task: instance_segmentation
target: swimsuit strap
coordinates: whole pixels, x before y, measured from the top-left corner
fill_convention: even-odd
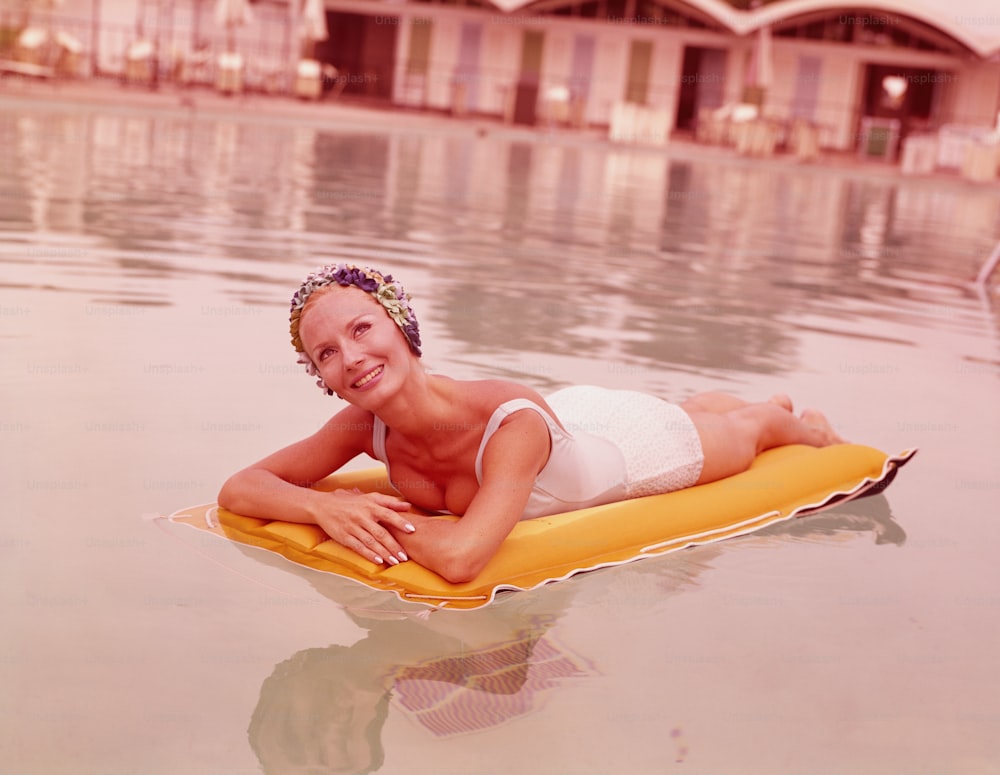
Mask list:
[[[517,398],[503,403],[495,409],[486,425],[478,451],[475,463],[475,470],[478,484],[482,485],[482,461],[487,444],[504,420],[513,413],[526,409],[534,410],[545,420],[550,432],[550,439],[554,433],[564,438],[569,436],[547,411],[529,399]],[[387,426],[377,415],[373,415],[373,424],[372,443],[374,456],[385,466],[390,485],[395,486],[391,479],[390,466],[385,444],[387,431]]]
[[[503,403],[495,409],[485,428],[475,463],[475,469],[478,483],[482,485],[482,461],[486,445],[505,419],[515,412],[527,409],[537,412],[545,421],[549,429],[551,440],[554,433],[564,437],[568,437],[568,435],[549,413],[540,406],[529,399],[523,398],[516,398]]]
[[[386,424],[377,416],[373,414],[373,426],[372,441],[373,451],[376,458],[383,463],[386,469],[387,476],[391,484],[391,477],[389,474],[389,463],[386,451],[385,443],[386,437]]]

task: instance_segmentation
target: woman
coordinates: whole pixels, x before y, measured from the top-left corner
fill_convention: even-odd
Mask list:
[[[589,387],[568,388],[545,399],[527,387],[501,380],[457,381],[422,369],[419,330],[406,293],[389,275],[351,265],[328,266],[309,276],[293,298],[289,327],[300,361],[328,394],[336,394],[349,404],[313,435],[271,455],[229,478],[218,496],[219,505],[242,515],[319,525],[330,537],[376,564],[397,564],[412,558],[455,584],[473,579],[489,561],[517,521],[714,481],[746,470],[760,451],[785,444],[830,445],[841,441],[820,412],[807,411],[797,418],[784,395],[755,405],[717,392],[698,395],[678,406],[641,393]],[[345,491],[322,493],[309,488],[362,452],[381,460],[401,497]],[[411,507],[460,515],[460,520],[445,520],[412,512]]]

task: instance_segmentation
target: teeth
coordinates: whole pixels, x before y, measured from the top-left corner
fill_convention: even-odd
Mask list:
[[[376,377],[382,372],[383,368],[384,367],[380,366],[370,372],[358,381],[354,383],[353,387],[358,388],[362,387]]]

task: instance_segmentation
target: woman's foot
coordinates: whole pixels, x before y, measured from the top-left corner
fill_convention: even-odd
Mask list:
[[[821,443],[816,446],[827,446],[846,442],[834,429],[824,414],[814,409],[806,409],[801,413],[800,418],[804,424],[817,433],[817,438]]]
[[[789,412],[793,412],[793,404],[791,398],[785,394],[775,394],[768,399],[770,403],[774,403]]]

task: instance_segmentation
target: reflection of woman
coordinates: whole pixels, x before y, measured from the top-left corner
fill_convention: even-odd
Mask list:
[[[592,668],[545,634],[555,617],[530,614],[530,604],[485,609],[479,616],[433,617],[434,622],[413,617],[392,621],[353,617],[370,630],[368,636],[350,647],[336,646],[303,650],[277,666],[263,684],[248,730],[249,740],[265,772],[286,775],[297,773],[366,773],[378,770],[383,764],[382,728],[388,715],[390,698],[395,712],[402,712],[438,738],[489,729],[519,718],[537,707],[540,693],[565,679],[587,676]]]
[[[364,773],[376,771],[382,766],[384,756],[381,744],[381,729],[388,711],[389,694],[380,684],[379,676],[371,674],[371,665],[357,651],[341,646],[303,650],[277,666],[273,674],[263,684],[259,701],[250,723],[248,733],[251,744],[266,773]]]
[[[454,583],[469,580],[479,573],[520,518],[531,518],[710,482],[745,470],[761,450],[794,442],[822,446],[841,441],[818,411],[795,416],[786,396],[755,404],[717,393],[698,395],[678,406],[638,392],[574,386],[545,399],[527,387],[499,380],[459,381],[427,373],[420,365],[420,340],[416,319],[400,284],[374,270],[339,264],[310,275],[292,300],[291,337],[302,362],[326,392],[337,394],[350,403],[315,434],[272,455],[229,478],[219,495],[219,504],[240,514],[318,524],[335,540],[376,563],[416,560]],[[338,491],[323,494],[307,488],[362,453],[383,460],[402,498]],[[425,517],[409,510],[411,506],[463,516],[457,521]]]
[[[522,719],[544,701],[546,692],[598,673],[590,662],[562,645],[554,635],[561,610],[598,603],[626,617],[639,610],[646,613],[682,591],[692,589],[725,547],[722,543],[577,578],[578,582],[516,595],[490,607],[459,613],[441,611],[419,618],[397,611],[369,608],[384,601],[382,594],[335,576],[300,570],[312,585],[343,607],[369,635],[349,647],[338,645],[303,650],[279,664],[264,682],[248,730],[249,740],[265,772],[292,775],[299,773],[368,773],[382,768],[385,759],[381,732],[390,712],[403,714],[438,738],[482,731]],[[884,495],[832,509],[824,514],[771,526],[744,540],[827,540],[872,533],[878,543],[903,544],[906,536],[892,517]],[[254,553],[261,561],[278,563],[271,553]]]

